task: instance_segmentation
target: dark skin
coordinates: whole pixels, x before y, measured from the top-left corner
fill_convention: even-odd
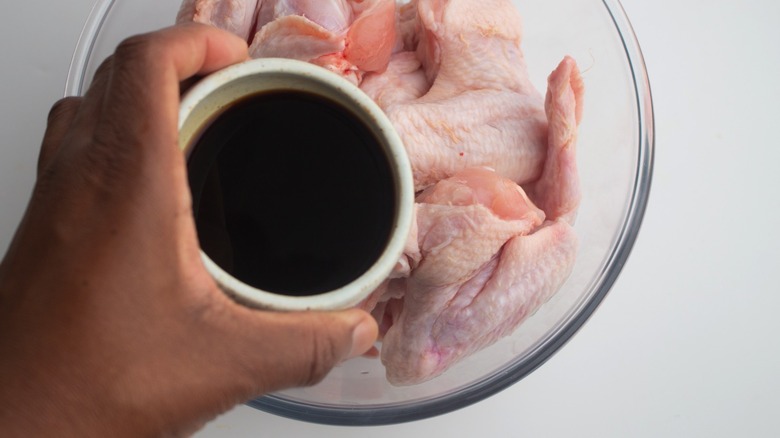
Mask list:
[[[100,68],[85,98],[66,98],[52,107],[41,149],[38,178],[28,209],[0,268],[0,429],[4,436],[186,436],[232,406],[271,391],[317,383],[339,362],[369,351],[378,333],[375,321],[364,311],[282,313],[253,310],[230,301],[218,288],[201,263],[183,155],[178,148],[177,123],[180,87],[194,78],[247,59],[246,42],[224,31],[191,23],[126,40]]]

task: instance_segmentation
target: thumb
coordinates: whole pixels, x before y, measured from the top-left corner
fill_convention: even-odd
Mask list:
[[[299,312],[285,313],[254,311],[248,310],[251,321],[242,325],[242,336],[246,341],[242,359],[251,362],[242,364],[240,368],[251,371],[255,395],[291,387],[314,385],[322,380],[332,368],[345,360],[359,356],[368,351],[377,338],[378,330],[376,321],[367,312],[356,309],[334,312]]]

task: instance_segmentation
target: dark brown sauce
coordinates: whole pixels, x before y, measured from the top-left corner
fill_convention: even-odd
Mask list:
[[[242,282],[270,292],[298,296],[318,294],[347,284],[361,275],[378,259],[391,234],[396,199],[390,164],[373,133],[347,109],[321,97],[296,91],[278,91],[254,95],[233,104],[214,119],[200,136],[188,160],[189,180],[193,196],[193,207],[201,248],[214,262]]]

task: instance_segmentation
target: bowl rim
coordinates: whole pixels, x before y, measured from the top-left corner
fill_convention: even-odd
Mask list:
[[[648,204],[652,180],[655,150],[655,130],[653,100],[645,60],[635,33],[619,0],[601,0],[620,36],[632,78],[638,119],[638,152],[633,189],[622,225],[602,270],[592,284],[595,291],[573,317],[547,336],[546,341],[538,344],[524,359],[511,364],[486,377],[459,389],[455,398],[452,393],[417,401],[406,405],[382,404],[344,408],[294,401],[272,394],[249,401],[246,405],[281,417],[321,424],[352,426],[374,426],[396,424],[425,419],[449,413],[472,405],[508,388],[532,372],[548,360],[573,337],[597,309],[617,279],[630,254],[639,232]],[[65,86],[65,96],[77,96],[83,94],[89,62],[98,36],[117,0],[96,0],[82,30],[72,57]]]

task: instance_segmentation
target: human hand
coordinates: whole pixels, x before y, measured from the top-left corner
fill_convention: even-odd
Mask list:
[[[189,434],[231,406],[272,390],[316,383],[338,362],[368,351],[377,335],[376,323],[363,311],[281,313],[257,311],[238,305],[221,293],[201,263],[183,154],[178,148],[177,122],[180,84],[194,76],[208,73],[248,58],[245,41],[207,25],[184,25],[125,40],[100,68],[85,98],[67,98],[53,106],[41,149],[38,180],[27,211],[0,269],[0,429],[9,436],[53,435],[62,436],[161,436]]]

